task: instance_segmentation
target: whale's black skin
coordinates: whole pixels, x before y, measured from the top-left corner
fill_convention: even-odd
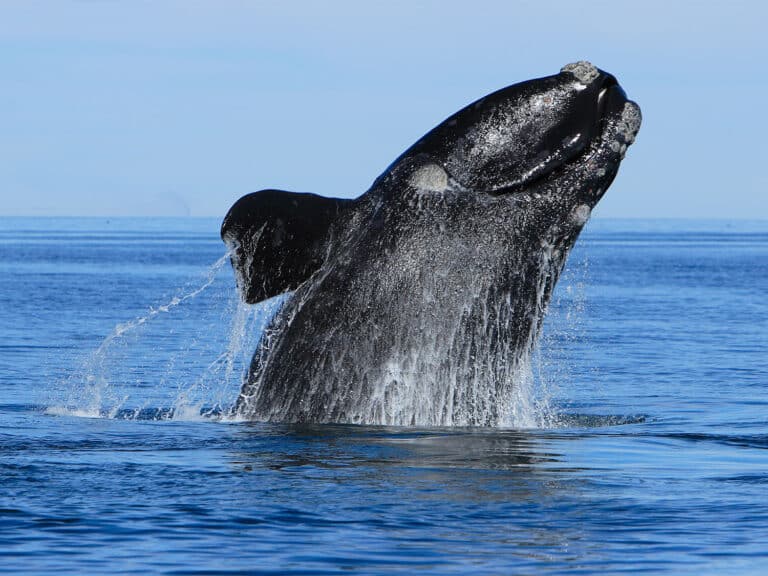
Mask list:
[[[491,425],[507,423],[515,409],[514,391],[536,339],[549,298],[569,251],[592,210],[614,178],[623,155],[640,127],[640,112],[611,75],[582,62],[566,66],[559,74],[510,86],[469,105],[433,129],[392,163],[366,193],[353,201],[267,190],[241,198],[225,217],[221,236],[230,247],[239,288],[246,302],[254,302],[295,289],[263,337],[234,410],[243,417],[258,420],[436,425]]]

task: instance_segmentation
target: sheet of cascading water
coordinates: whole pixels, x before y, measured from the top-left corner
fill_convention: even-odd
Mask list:
[[[255,305],[244,304],[238,296],[226,254],[166,300],[149,307],[144,314],[117,325],[70,376],[64,386],[65,394],[48,402],[48,413],[95,418],[150,419],[231,419],[230,412],[265,327],[290,294],[286,294]],[[573,266],[562,280],[560,295],[552,304],[550,330],[546,331],[540,349],[516,363],[510,397],[497,399],[504,415],[497,425],[504,428],[529,428],[556,427],[560,421],[552,403],[560,381],[569,378],[566,367],[557,360],[558,350],[578,336],[579,317],[583,309],[583,293],[579,291],[586,269],[586,262]],[[407,380],[411,385],[401,387],[398,402],[404,410],[418,406],[429,411],[418,374],[411,374]],[[468,380],[453,384],[475,390],[479,383]],[[375,416],[376,405],[368,408]]]
[[[287,296],[278,297],[254,306],[243,304],[237,295],[227,262],[230,257],[226,253],[203,272],[200,279],[190,282],[167,300],[149,307],[145,314],[117,325],[70,376],[62,388],[63,394],[48,403],[48,413],[97,418],[152,419],[180,419],[223,418],[233,404],[250,362],[251,356],[264,327]]]

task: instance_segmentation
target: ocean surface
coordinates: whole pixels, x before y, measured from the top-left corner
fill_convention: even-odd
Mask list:
[[[768,574],[768,222],[593,220],[582,235],[556,290],[535,364],[530,413],[513,429],[429,429],[346,426],[296,426],[239,422],[227,416],[260,331],[280,301],[250,307],[240,304],[214,219],[0,219],[0,573],[313,574],[362,573],[589,574],[593,573],[712,574]]]

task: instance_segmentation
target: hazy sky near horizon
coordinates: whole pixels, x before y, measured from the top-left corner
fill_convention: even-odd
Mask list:
[[[721,2],[617,1],[562,2],[530,1],[274,1],[6,1],[0,3],[0,195],[0,215],[171,215],[222,216],[239,196],[267,186],[344,197],[358,196],[408,146],[451,113],[491,91],[522,80],[556,73],[563,64],[584,58],[615,74],[629,95],[643,107],[644,124],[617,177],[595,214],[606,217],[768,218],[768,35],[764,29],[768,10],[758,0]]]

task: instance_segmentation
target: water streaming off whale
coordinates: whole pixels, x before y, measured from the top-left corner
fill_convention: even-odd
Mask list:
[[[229,255],[224,255],[200,275],[200,280],[188,282],[168,299],[149,308],[145,314],[117,325],[67,379],[62,393],[46,402],[48,414],[129,419],[161,419],[232,418],[232,406],[247,371],[251,357],[270,321],[292,295],[287,293],[256,305],[244,304],[236,294],[226,265]],[[424,330],[418,333],[425,343],[418,353],[407,356],[407,363],[386,366],[393,380],[387,398],[377,397],[364,405],[362,400],[355,408],[373,421],[392,425],[409,417],[405,414],[428,414],[435,403],[447,404],[449,395],[472,394],[487,407],[486,422],[503,415],[495,424],[499,426],[528,428],[558,426],[559,418],[550,401],[558,380],[568,378],[567,367],[552,365],[551,358],[560,344],[575,337],[583,304],[582,281],[587,261],[581,261],[567,271],[565,281],[565,300],[556,302],[554,318],[557,325],[539,353],[529,354],[513,363],[476,368],[469,353],[456,357],[458,363],[447,372],[453,380],[446,386],[427,370],[435,368],[437,343],[428,339],[440,337],[438,330]],[[487,377],[491,370],[509,379],[508,398],[502,402],[489,402],[496,382]],[[480,329],[486,331],[503,312],[497,309],[486,313]],[[404,331],[403,346],[412,351],[413,336]],[[475,343],[479,337],[473,336],[464,345]],[[159,372],[161,376],[153,379],[145,375]],[[140,358],[132,350],[146,350]]]
[[[229,258],[226,253],[202,273],[200,280],[191,280],[168,299],[152,306],[145,314],[117,325],[95,350],[88,355],[68,378],[60,397],[51,399],[46,412],[53,414],[130,419],[184,419],[204,417],[220,417],[229,411],[245,373],[257,339],[285,297],[278,297],[257,306],[243,304],[234,294],[231,278],[224,272]],[[138,358],[132,351],[138,348],[152,350]]]

